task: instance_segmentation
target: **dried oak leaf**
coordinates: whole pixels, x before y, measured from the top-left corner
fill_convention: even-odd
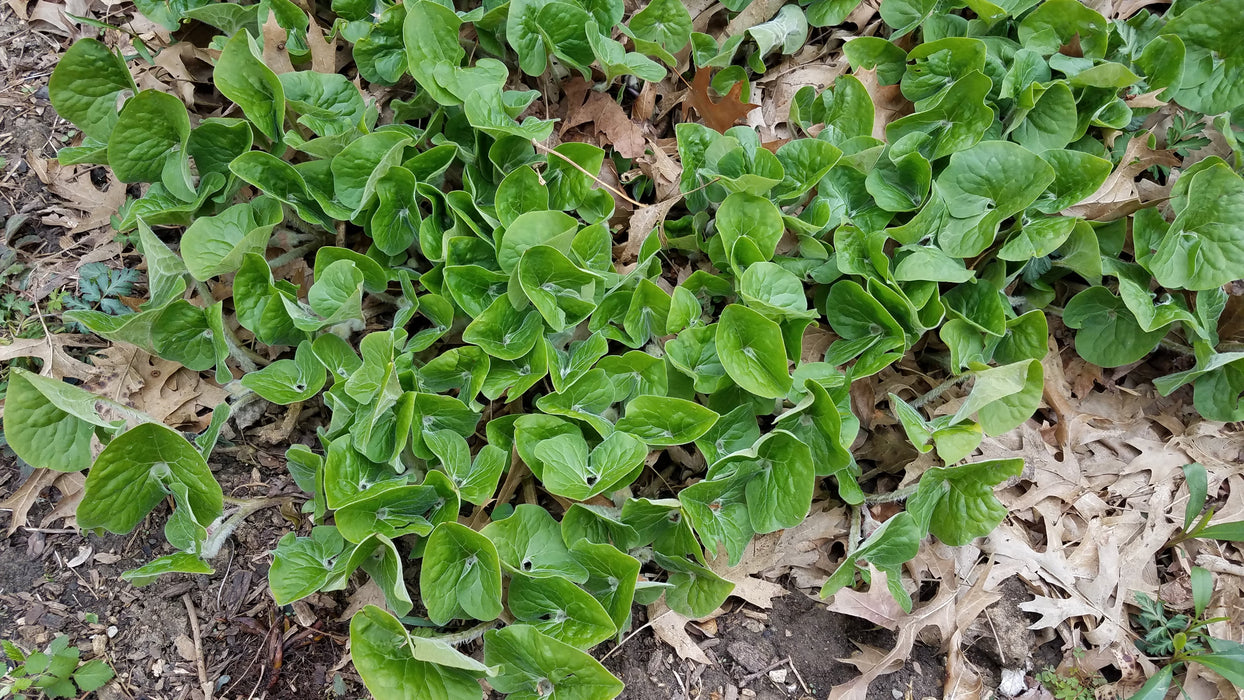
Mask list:
[[[228,396],[227,392],[201,375],[172,362],[155,357],[138,348],[125,344],[110,347],[92,358],[95,374],[82,386],[91,392],[143,412],[170,426],[198,431],[204,429],[210,421],[210,411]]]
[[[8,498],[0,502],[0,511],[10,511],[9,524],[4,536],[8,537],[18,528],[26,525],[29,512],[45,489],[55,486],[62,494],[62,502],[70,498],[80,499],[85,478],[81,474],[61,472],[49,469],[36,469],[29,475],[24,483]],[[50,516],[44,519],[44,526],[55,519]],[[72,512],[67,515],[62,517],[72,516]]]
[[[734,84],[726,95],[720,101],[714,101],[710,94],[711,70],[699,70],[695,75],[683,107],[683,117],[686,121],[688,108],[693,108],[707,126],[721,133],[733,126],[759,105],[742,102],[740,98],[743,85],[741,81]]]
[[[1129,142],[1116,170],[1110,175],[1097,191],[1081,202],[1066,209],[1062,213],[1069,216],[1079,216],[1090,220],[1103,221],[1119,219],[1140,209],[1153,201],[1154,192],[1142,200],[1135,177],[1154,165],[1179,166],[1182,161],[1170,150],[1148,148],[1149,132],[1142,132],[1134,136]]]
[[[714,665],[713,661],[694,641],[686,631],[686,625],[690,619],[670,609],[660,601],[648,606],[647,612],[650,624],[656,637],[674,649],[678,656],[683,659],[688,659],[707,666]]]
[[[615,246],[614,254],[622,264],[628,264],[637,260],[641,246],[653,230],[660,229],[663,241],[663,226],[665,219],[672,207],[680,201],[683,196],[677,195],[666,200],[637,209],[632,214],[629,222],[627,239],[625,243],[619,246]]]
[[[871,575],[871,583],[867,592],[860,592],[846,587],[834,594],[828,606],[830,611],[865,619],[887,629],[894,630],[905,613],[887,588],[888,574],[869,564]]]
[[[576,78],[565,87],[563,106],[567,113],[559,133],[563,135],[574,126],[592,124],[599,139],[599,145],[613,147],[623,158],[634,159],[643,156],[646,149],[646,142],[641,128],[630,118],[619,104],[607,94],[589,88],[585,81]]]

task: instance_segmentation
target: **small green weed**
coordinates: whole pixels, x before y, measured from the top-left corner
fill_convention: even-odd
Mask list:
[[[1105,678],[1099,674],[1088,672],[1081,668],[1078,664],[1061,672],[1050,665],[1036,674],[1036,678],[1053,696],[1057,700],[1095,700],[1095,689],[1105,684]]]
[[[1194,608],[1193,614],[1171,614],[1164,603],[1139,592],[1135,592],[1136,604],[1140,611],[1131,619],[1144,633],[1135,643],[1140,651],[1165,662],[1161,669],[1149,679],[1131,700],[1155,700],[1165,697],[1176,675],[1188,662],[1197,663],[1220,675],[1238,687],[1244,686],[1244,644],[1217,638],[1210,634],[1209,625],[1229,619],[1225,617],[1208,618],[1205,613],[1213,594],[1212,575],[1208,570],[1194,566],[1191,570],[1191,586]]]
[[[1133,616],[1133,622],[1144,631],[1143,637],[1136,641],[1137,648],[1147,655],[1155,657],[1173,657],[1176,652],[1176,639],[1183,635],[1184,639],[1183,650],[1190,655],[1206,651],[1203,637],[1207,634],[1203,627],[1194,629],[1194,619],[1188,615],[1180,613],[1172,614],[1161,600],[1157,600],[1137,591],[1135,595],[1140,612]]]
[[[69,645],[69,636],[58,635],[44,651],[36,651],[28,654],[10,640],[0,640],[4,655],[4,673],[0,677],[0,698],[11,698],[15,700],[24,700],[28,698],[69,698],[96,691],[113,678],[114,672],[105,662],[97,659],[80,663],[80,649]]]
[[[102,263],[90,263],[81,267],[79,271],[79,295],[58,298],[67,308],[83,310],[98,310],[113,316],[119,316],[134,313],[119,298],[133,293],[135,283],[141,279],[138,271],[127,269],[116,270],[108,267]]]

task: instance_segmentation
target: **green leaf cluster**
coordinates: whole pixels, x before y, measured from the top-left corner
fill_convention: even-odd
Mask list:
[[[1185,349],[1196,365],[1157,381],[1164,394],[1192,383],[1195,405],[1207,419],[1244,419],[1244,354],[1218,336],[1229,284],[1244,271],[1244,183],[1235,164],[1214,156],[1182,169],[1165,206],[1102,208],[1096,193],[1136,171],[1115,143],[1156,146],[1143,124],[1153,95],[1190,114],[1220,114],[1225,139],[1244,110],[1244,56],[1234,38],[1242,0],[1206,0],[1110,21],[1075,0],[950,4],[887,0],[880,13],[890,32],[851,39],[843,49],[854,73],[792,96],[786,141],[765,144],[755,129],[675,125],[681,201],[638,213],[623,233],[618,202],[596,174],[629,162],[591,143],[546,145],[557,125],[535,107],[538,85],[574,70],[604,92],[666,78],[684,51],[724,89],[801,50],[812,28],[841,24],[857,3],[827,0],[791,5],[721,41],[697,31],[683,2],[652,0],[629,15],[621,1],[521,0],[460,8],[437,0],[332,2],[336,33],[349,44],[360,81],[312,70],[306,13],[287,0],[256,4],[146,3],[148,16],[171,27],[189,19],[217,27],[214,86],[237,110],[195,122],[177,97],[136,87],[124,59],[91,38],[76,43],[53,72],[52,105],[84,134],[61,162],[107,164],[121,181],[147,185],[116,216],[118,230],[134,230],[148,269],[147,299],[134,314],[109,313],[103,299],[133,292],[128,276],[95,276],[99,306],[67,315],[91,332],[216,376],[238,399],[324,406],[312,445],[292,445],[285,456],[314,528],[281,538],[269,577],[278,604],[345,587],[360,568],[383,590],[388,610],[366,607],[350,624],[355,665],[381,698],[483,697],[479,679],[514,698],[614,698],[622,687],[586,650],[629,629],[631,605],[659,600],[689,618],[712,614],[734,587],[716,572],[741,560],[752,537],[799,525],[820,493],[859,509],[876,500],[906,501],[906,509],[860,533],[822,591],[826,596],[883,570],[895,599],[912,606],[900,572],[929,534],[953,546],[987,534],[1007,515],[993,489],[1022,472],[1020,459],[971,460],[982,439],[1016,429],[1040,407],[1052,315],[1075,332],[1076,352],[1107,368],[1139,361],[1163,343]],[[3,427],[16,454],[37,467],[89,471],[78,519],[82,527],[128,532],[168,497],[175,506],[164,531],[178,551],[126,575],[138,584],[170,571],[202,571],[246,506],[230,512],[206,462],[229,407],[197,441],[62,382],[16,370],[10,385]],[[897,493],[873,494],[853,450],[862,433],[852,389],[896,371],[903,358],[938,370],[967,394],[952,412],[924,410],[940,393],[888,400],[896,422],[915,449],[938,459]],[[278,74],[263,61],[268,16],[284,31],[295,70]],[[909,108],[890,121],[858,75],[864,70]],[[484,624],[484,662],[464,656],[450,642]],[[357,85],[410,85],[411,98],[379,105]],[[417,604],[431,635],[407,630]],[[645,197],[652,182],[640,177],[626,197]]]
[[[73,698],[99,690],[115,676],[114,671],[103,661],[98,659],[82,662],[80,648],[70,645],[70,637],[58,634],[43,651],[26,652],[14,642],[0,639],[3,654],[0,658],[0,697],[22,700],[29,698]]]

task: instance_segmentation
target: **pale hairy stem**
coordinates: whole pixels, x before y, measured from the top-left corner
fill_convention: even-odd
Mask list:
[[[237,510],[230,514],[227,518],[223,516],[207,528],[209,537],[204,541],[200,554],[201,559],[212,559],[218,555],[223,544],[236,528],[248,517],[254,513],[266,507],[279,506],[293,500],[293,496],[284,496],[273,498],[249,499],[238,499],[226,496],[223,501],[227,504],[237,506]]]

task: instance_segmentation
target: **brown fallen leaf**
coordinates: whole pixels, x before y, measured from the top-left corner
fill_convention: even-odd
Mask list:
[[[690,619],[670,609],[663,602],[659,601],[648,606],[647,612],[651,627],[656,637],[671,647],[680,658],[695,661],[704,665],[713,665],[713,661],[708,656],[694,641],[686,631],[686,626]]]
[[[84,495],[85,475],[81,472],[76,473],[67,473],[55,481],[55,485],[62,494],[54,509],[42,518],[39,527],[46,528],[58,521],[63,521],[64,527],[71,528],[77,528],[76,515],[76,510]]]
[[[1046,596],[1037,596],[1033,600],[1019,603],[1018,607],[1026,612],[1038,614],[1042,617],[1030,625],[1030,629],[1040,629],[1050,627],[1055,627],[1070,618],[1085,616],[1095,618],[1101,618],[1101,612],[1095,607],[1083,601],[1072,598],[1054,598]]]
[[[0,346],[0,362],[10,362],[17,357],[32,357],[40,359],[43,363],[41,374],[59,379],[67,377],[82,380],[88,379],[95,374],[92,367],[72,357],[65,351],[65,347],[100,347],[100,341],[91,336],[72,334],[52,334],[42,338],[32,339],[15,338],[11,344]]]
[[[707,126],[719,132],[723,133],[760,105],[743,103],[740,98],[743,82],[736,82],[724,97],[715,101],[710,95],[712,70],[699,70],[695,75],[683,107],[683,120],[687,120],[689,108],[693,108]]]
[[[125,202],[126,188],[109,170],[106,189],[102,191],[91,182],[91,168],[71,166],[63,167],[49,161],[46,165],[46,183],[50,191],[59,197],[64,205],[84,214],[70,221],[69,231],[70,235],[110,225],[110,216]]]
[[[861,592],[848,588],[844,588],[833,595],[828,607],[831,611],[865,619],[887,629],[893,630],[904,616],[903,610],[888,590],[888,574],[869,564],[871,575],[871,582],[867,592]]]
[[[643,243],[654,229],[664,238],[663,224],[671,208],[683,198],[679,195],[661,202],[637,209],[632,213],[629,224],[627,241],[613,251],[620,264],[627,264],[637,260],[639,251]]]
[[[1108,18],[1127,19],[1138,12],[1139,10],[1151,5],[1163,3],[1166,0],[1124,0],[1106,11],[1101,12]]]
[[[29,14],[27,8],[31,0],[6,0],[6,5],[23,21],[29,20]]]
[[[374,579],[368,577],[364,583],[360,586],[348,597],[345,609],[337,619],[341,621],[348,621],[353,615],[369,605],[373,605],[384,608],[387,604],[386,595]]]
[[[854,71],[853,75],[861,82],[871,97],[874,104],[874,114],[873,137],[884,140],[886,128],[891,122],[914,112],[914,104],[902,94],[900,85],[881,85],[878,80],[876,69]]]
[[[293,72],[293,66],[286,45],[288,33],[277,21],[276,13],[271,11],[261,29],[263,36],[263,46],[262,59],[264,64],[277,74]]]
[[[166,48],[155,56],[155,65],[167,72],[172,80],[165,85],[159,86],[167,91],[175,91],[190,110],[194,111],[196,105],[195,94],[195,84],[198,78],[188,69],[187,61],[196,61],[201,54],[206,62],[206,54],[189,42],[181,42]],[[153,86],[140,85],[145,88]]]
[[[817,325],[811,325],[805,331],[802,339],[801,348],[800,362],[820,362],[824,360],[827,351],[832,342],[839,337],[835,334]]]
[[[565,84],[563,104],[567,107],[567,115],[558,133],[564,135],[570,128],[589,124],[593,126],[601,146],[610,146],[626,159],[635,159],[645,154],[646,141],[642,130],[613,98],[606,93],[590,89],[585,81],[577,77]]]
[[[310,13],[310,21],[307,33],[307,42],[311,56],[312,69],[319,73],[336,73],[339,67],[338,60],[345,60],[346,52],[337,52],[338,44],[338,35],[334,31],[331,40],[325,38],[323,30],[319,25],[314,13]]]
[[[715,558],[711,558],[708,563],[710,570],[735,585],[730,595],[739,598],[756,607],[767,610],[773,607],[772,599],[789,593],[783,586],[758,577],[767,562],[761,557],[755,556],[755,549],[745,550],[745,555],[738,564],[732,567],[728,566],[728,558],[723,548]]]
[[[963,652],[961,646],[961,631],[956,631],[951,640],[945,668],[946,673],[943,690],[943,699],[948,700],[981,700],[983,688],[983,681]]]
[[[51,33],[60,34],[73,39],[81,35],[82,25],[67,15],[87,16],[91,14],[86,0],[71,0],[63,4],[40,0],[30,12],[29,22],[34,28]]]
[[[681,165],[670,155],[676,152],[676,142],[672,139],[665,139],[658,141],[647,139],[647,146],[643,155],[633,162],[641,173],[649,177],[653,182],[655,194],[658,201],[663,201],[680,195]],[[668,152],[663,144],[669,148]]]
[[[93,373],[83,386],[91,392],[143,412],[155,419],[170,426],[196,431],[204,429],[210,421],[210,411],[227,398],[228,392],[198,373],[189,370],[176,363],[155,357],[136,347],[125,344],[117,344],[92,357]]]
[[[80,474],[61,472],[49,469],[35,469],[15,492],[7,499],[0,501],[0,511],[10,511],[9,525],[5,533],[6,538],[19,528],[26,525],[30,511],[45,490],[54,486],[64,495],[81,490],[81,486],[84,482]]]
[[[1153,165],[1179,166],[1181,161],[1172,151],[1161,149],[1152,149],[1148,146],[1149,132],[1137,133],[1129,142],[1119,165],[1098,190],[1081,202],[1066,209],[1060,213],[1070,216],[1077,216],[1092,220],[1114,220],[1132,213],[1153,202],[1152,198],[1141,201],[1135,178]]]
[[[750,3],[735,17],[726,26],[724,36],[728,37],[741,33],[749,28],[767,21],[775,15],[786,2],[782,0],[755,0]]]
[[[853,640],[851,640],[857,651],[846,657],[834,659],[842,663],[853,666],[861,672],[877,668],[887,656],[887,650]],[[890,664],[892,668],[890,672],[898,670],[903,664],[902,660],[891,660]]]
[[[828,696],[829,700],[862,700],[866,698],[869,685],[878,677],[892,672],[902,667],[903,661],[910,657],[912,647],[916,641],[917,635],[929,626],[945,629],[954,625],[956,593],[948,586],[944,586],[935,598],[901,619],[894,646],[870,668],[861,668],[861,674],[850,681],[833,687]]]
[[[849,69],[849,63],[845,60],[822,63],[797,64],[794,57],[788,57],[784,62],[755,81],[769,87],[762,109],[766,114],[766,118],[772,127],[787,123],[790,115],[790,106],[796,93],[804,87],[809,86],[815,89],[818,93],[832,86],[835,80]]]

